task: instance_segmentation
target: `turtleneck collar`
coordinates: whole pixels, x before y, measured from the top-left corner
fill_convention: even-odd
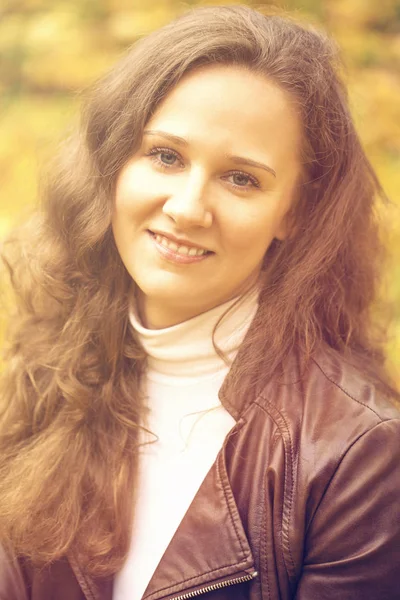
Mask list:
[[[173,377],[195,378],[201,376],[212,375],[227,368],[226,362],[216,353],[212,341],[212,332],[219,319],[229,308],[233,307],[225,317],[221,321],[216,330],[215,337],[216,344],[227,356],[232,362],[244,338],[257,311],[259,291],[255,290],[241,298],[237,305],[233,306],[238,298],[233,299],[195,317],[181,323],[162,329],[147,329],[141,323],[136,306],[132,303],[129,316],[131,324],[148,356],[148,366],[149,374],[156,373]]]

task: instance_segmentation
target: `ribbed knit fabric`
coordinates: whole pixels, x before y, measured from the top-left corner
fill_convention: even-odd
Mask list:
[[[140,600],[160,560],[207,473],[213,464],[227,434],[236,423],[219,401],[218,392],[229,369],[215,351],[212,342],[212,331],[219,318],[236,300],[232,300],[209,311],[177,325],[159,330],[150,330],[143,327],[133,306],[130,315],[130,321],[148,355],[148,368],[145,380],[148,416],[144,426],[155,435],[142,433],[142,442],[152,442],[140,447],[139,471],[131,546],[125,565],[115,578],[113,600]],[[258,293],[254,292],[233,309],[218,327],[215,339],[219,347],[233,360],[256,312],[258,304]]]

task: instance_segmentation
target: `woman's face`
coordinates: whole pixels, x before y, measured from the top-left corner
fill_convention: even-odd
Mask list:
[[[299,121],[285,93],[262,76],[239,67],[218,65],[204,67],[187,75],[162,102],[146,125],[141,145],[122,170],[117,181],[112,227],[117,247],[125,267],[137,285],[140,311],[145,324],[151,328],[164,328],[183,321],[210,309],[234,297],[249,288],[258,276],[265,253],[274,238],[284,240],[288,228],[285,217],[293,201],[300,172],[299,150],[301,134]]]

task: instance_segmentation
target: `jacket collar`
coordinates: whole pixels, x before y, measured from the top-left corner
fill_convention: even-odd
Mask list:
[[[161,560],[143,596],[143,600],[170,599],[214,585],[221,587],[233,583],[243,577],[248,579],[255,574],[254,560],[227,475],[224,451],[222,451],[206,477]],[[70,556],[70,564],[87,600],[112,600],[112,581],[107,582],[95,580],[85,574],[76,561]]]

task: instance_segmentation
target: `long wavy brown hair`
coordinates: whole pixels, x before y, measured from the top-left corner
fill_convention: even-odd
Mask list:
[[[293,348],[306,360],[323,343],[358,365],[384,391],[389,392],[381,343],[376,341],[371,310],[379,282],[382,255],[374,206],[383,191],[362,148],[350,114],[336,45],[322,32],[287,17],[263,14],[243,6],[195,8],[134,45],[110,73],[93,87],[84,106],[80,128],[69,140],[47,174],[41,206],[32,220],[10,238],[3,251],[15,295],[15,311],[11,320],[1,391],[0,426],[0,537],[34,564],[46,564],[72,551],[94,576],[108,576],[121,569],[130,541],[139,427],[143,410],[140,382],[147,360],[128,321],[128,299],[131,280],[117,252],[110,225],[116,177],[141,141],[144,126],[159,103],[186,73],[205,64],[243,65],[285,89],[298,109],[304,131],[303,142],[304,176],[293,211],[294,228],[289,240],[272,243],[265,256],[258,322],[245,342],[250,349],[232,369],[229,378],[250,372],[254,386],[276,374]]]

